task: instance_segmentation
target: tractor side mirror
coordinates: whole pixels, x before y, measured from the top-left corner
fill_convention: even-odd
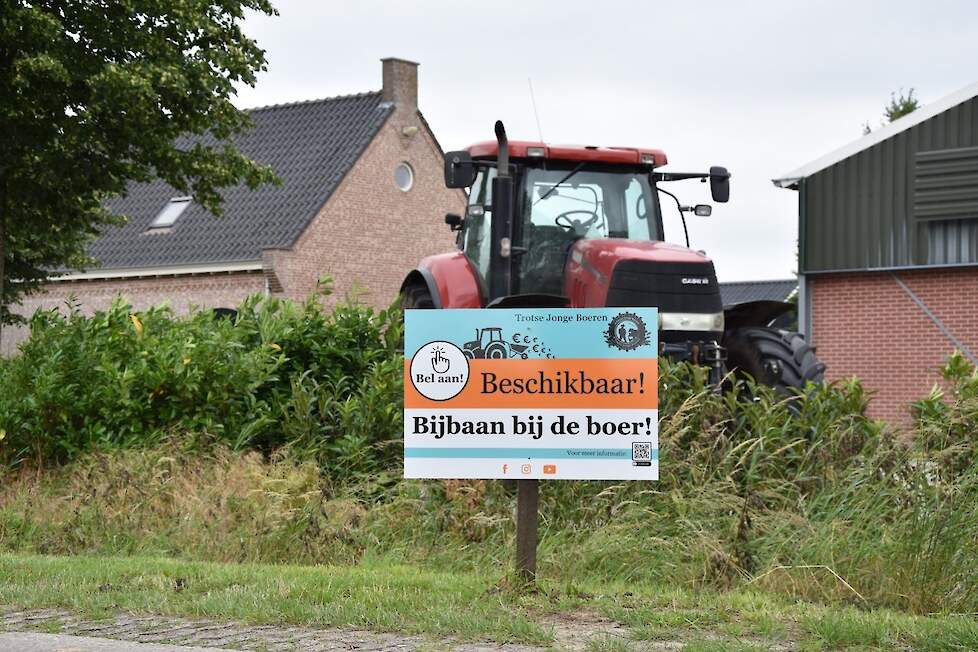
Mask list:
[[[453,232],[462,230],[463,219],[462,219],[461,215],[453,213],[449,213],[445,215],[445,222],[450,228]]]
[[[444,159],[444,175],[446,188],[467,188],[471,186],[475,179],[476,173],[476,169],[468,152],[463,150],[461,151],[455,151],[446,153]]]
[[[705,204],[698,204],[694,206],[693,211],[696,216],[703,217],[709,217],[712,213],[712,206]]]
[[[725,167],[718,166],[712,166],[709,173],[712,200],[719,203],[726,203],[729,199],[729,184],[730,174]]]

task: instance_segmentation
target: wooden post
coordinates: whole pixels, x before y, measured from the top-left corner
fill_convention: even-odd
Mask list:
[[[536,558],[538,539],[539,481],[535,479],[517,480],[516,564],[517,572],[521,579],[527,582],[534,582],[536,575]]]

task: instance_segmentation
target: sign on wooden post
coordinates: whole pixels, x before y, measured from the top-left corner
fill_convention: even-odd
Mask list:
[[[407,310],[405,317],[405,352],[404,475],[408,478],[553,480],[658,480],[657,361],[658,316],[655,308],[526,309],[481,310]]]

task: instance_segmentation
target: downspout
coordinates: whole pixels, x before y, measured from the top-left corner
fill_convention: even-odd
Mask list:
[[[798,300],[797,304],[798,316],[798,325],[799,331],[810,345],[812,342],[812,304],[808,277],[805,273],[805,237],[807,221],[807,205],[806,179],[799,179],[798,184],[798,200],[799,212],[797,245],[798,249]]]
[[[803,335],[807,342],[811,344],[812,329],[811,310],[811,297],[808,276],[800,273],[798,276],[798,299],[797,303],[798,319],[798,328],[801,335]]]

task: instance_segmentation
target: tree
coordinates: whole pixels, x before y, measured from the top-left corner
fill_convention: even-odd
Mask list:
[[[915,89],[911,88],[905,96],[901,87],[898,97],[896,92],[891,93],[891,98],[889,104],[884,107],[884,116],[887,122],[892,122],[910,113],[919,108],[919,101],[914,96]],[[863,135],[869,134],[872,130],[867,121],[863,126]]]
[[[257,72],[266,69],[264,51],[241,31],[245,11],[276,14],[269,0],[133,0],[106,2],[95,0],[0,0],[0,289],[0,326],[15,319],[8,308],[43,283],[51,269],[87,265],[86,244],[100,229],[125,221],[102,208],[105,198],[125,192],[126,184],[160,178],[219,216],[223,188],[243,182],[251,188],[276,179],[271,169],[251,161],[230,144],[230,137],[248,127],[248,116],[231,104],[236,84],[254,85]]]
[[[899,98],[895,93],[891,93],[891,98],[890,102],[885,108],[885,115],[888,121],[892,122],[905,115],[911,113],[919,107],[919,102],[914,96],[915,89],[910,88],[905,97],[901,88],[899,92]]]

